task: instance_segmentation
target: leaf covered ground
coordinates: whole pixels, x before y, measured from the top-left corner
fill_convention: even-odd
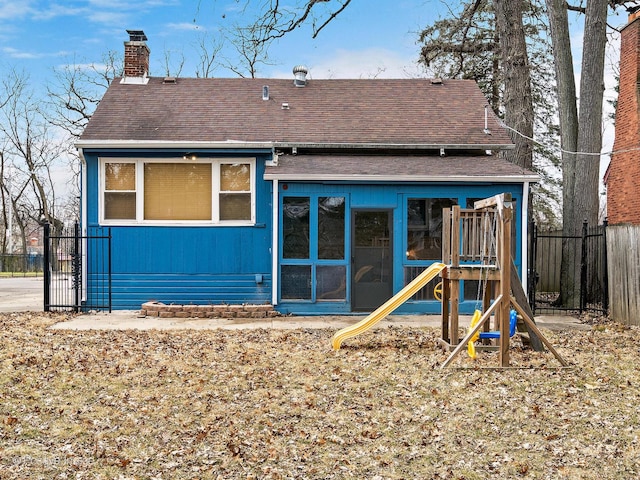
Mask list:
[[[486,479],[503,478],[570,479],[630,479],[640,477],[640,329],[605,323],[594,324],[589,331],[544,332],[573,368],[561,369],[552,355],[522,349],[516,340],[512,353],[514,370],[483,369],[498,364],[495,353],[481,352],[475,362],[465,355],[454,361],[454,368],[439,369],[446,356],[437,346],[438,330],[426,328],[383,328],[346,341],[341,350],[333,353],[329,343],[334,330],[156,331],[66,331],[46,329],[64,316],[22,313],[0,315],[0,479]]]

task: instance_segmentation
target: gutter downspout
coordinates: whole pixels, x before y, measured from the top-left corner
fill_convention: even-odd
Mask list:
[[[81,184],[80,188],[81,198],[81,214],[81,234],[84,239],[82,247],[82,256],[81,260],[82,270],[81,274],[82,280],[81,302],[86,302],[87,298],[87,279],[88,275],[87,270],[87,257],[86,259],[87,249],[86,241],[87,233],[87,198],[86,194],[87,190],[87,169],[86,160],[82,148],[78,148],[79,157],[81,161]]]
[[[272,182],[273,193],[272,191],[272,245],[271,249],[272,259],[272,297],[271,301],[273,306],[277,305],[278,301],[279,280],[278,273],[279,232],[279,225],[278,221],[279,217],[279,204],[278,199],[279,181],[275,178]]]
[[[528,257],[529,259],[528,250],[528,230],[529,222],[528,218],[529,198],[530,182],[523,182],[522,207],[522,223],[521,230],[522,234],[521,243],[521,268],[522,272],[521,276],[521,280],[524,291],[528,293],[527,289],[528,283]]]

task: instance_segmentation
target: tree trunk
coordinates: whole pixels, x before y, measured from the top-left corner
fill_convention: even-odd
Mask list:
[[[604,64],[606,44],[606,25],[608,4],[607,0],[590,0],[587,4],[585,24],[583,52],[588,52],[588,56],[583,54],[580,90],[579,125],[574,198],[574,224],[572,229],[577,229],[580,221],[586,220],[588,226],[593,227],[598,224],[599,204],[599,187],[600,155],[602,148],[602,127],[604,84]],[[588,292],[593,291],[596,280],[594,269],[587,269],[587,275],[584,279],[585,299],[589,300]]]
[[[589,226],[597,226],[599,206],[599,177],[600,155],[602,147],[602,128],[604,81],[604,65],[606,42],[606,24],[608,4],[606,0],[589,0],[586,9],[583,52],[582,65],[580,91],[578,149],[574,191],[574,209],[573,226],[577,232],[583,220],[587,220]]]
[[[557,79],[557,86],[558,106],[562,154],[563,188],[563,236],[579,235],[579,231],[574,228],[574,199],[576,168],[576,155],[578,143],[578,117],[576,99],[576,91],[567,12],[565,0],[546,0],[554,54],[554,60]],[[568,239],[563,239],[559,304],[566,306],[579,306],[579,271],[580,263],[574,243]]]
[[[530,68],[528,60],[527,49],[522,19],[524,9],[523,0],[495,0],[494,4],[496,20],[496,24],[500,39],[501,59],[505,86],[504,90],[505,124],[521,134],[510,131],[511,138],[515,145],[515,150],[507,154],[510,161],[524,168],[531,169],[533,162],[533,150],[532,145],[534,114],[530,78]]]

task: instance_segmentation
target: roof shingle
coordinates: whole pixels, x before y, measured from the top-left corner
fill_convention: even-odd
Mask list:
[[[81,137],[81,141],[167,141],[222,142],[229,141],[322,144],[403,144],[463,146],[508,145],[512,142],[489,108],[488,121],[489,134],[484,133],[486,100],[474,81],[466,80],[446,80],[439,85],[425,79],[354,79],[310,80],[304,88],[294,86],[293,80],[225,78],[207,79],[179,78],[175,84],[166,83],[160,78],[151,78],[147,85],[121,84],[117,78],[108,89]],[[261,99],[264,85],[269,86],[269,100]],[[281,106],[288,103],[288,110]]]
[[[538,175],[497,156],[440,156],[370,155],[280,155],[277,166],[266,166],[265,179],[276,178],[282,180],[354,180],[359,179],[371,181],[438,181],[473,181],[477,182],[496,181],[539,181]]]

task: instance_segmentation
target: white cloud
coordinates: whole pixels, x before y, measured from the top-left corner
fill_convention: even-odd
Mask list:
[[[74,16],[81,15],[87,12],[85,8],[76,8],[55,4],[51,4],[53,5],[49,5],[47,9],[37,9],[35,8],[32,10],[33,18],[37,20],[48,20],[59,17],[70,16]]]
[[[0,19],[12,19],[21,18],[29,14],[32,10],[30,1],[1,0],[0,1]]]
[[[96,23],[109,24],[116,25],[114,24],[122,25],[126,25],[128,17],[125,13],[114,11],[115,12],[105,11],[97,11],[88,15],[89,20]]]
[[[311,62],[307,65],[311,78],[319,79],[324,78],[412,78],[425,76],[423,69],[411,58],[401,56],[396,52],[379,48],[371,48],[363,50],[347,50],[341,49],[336,51],[332,54]],[[270,75],[275,78],[288,78],[292,76],[291,70],[295,64],[293,62],[287,70],[273,70]]]
[[[181,31],[204,31],[205,28],[195,23],[189,22],[182,22],[180,23],[170,23],[166,25],[169,29]]]
[[[25,60],[48,58],[68,56],[71,52],[63,50],[51,53],[37,53],[22,51],[12,47],[4,47],[0,50],[5,53],[8,57],[16,59],[27,59]]]
[[[10,47],[5,47],[1,49],[8,57],[16,59],[36,59],[44,57],[42,54],[36,54],[28,52],[18,50],[14,48]]]

